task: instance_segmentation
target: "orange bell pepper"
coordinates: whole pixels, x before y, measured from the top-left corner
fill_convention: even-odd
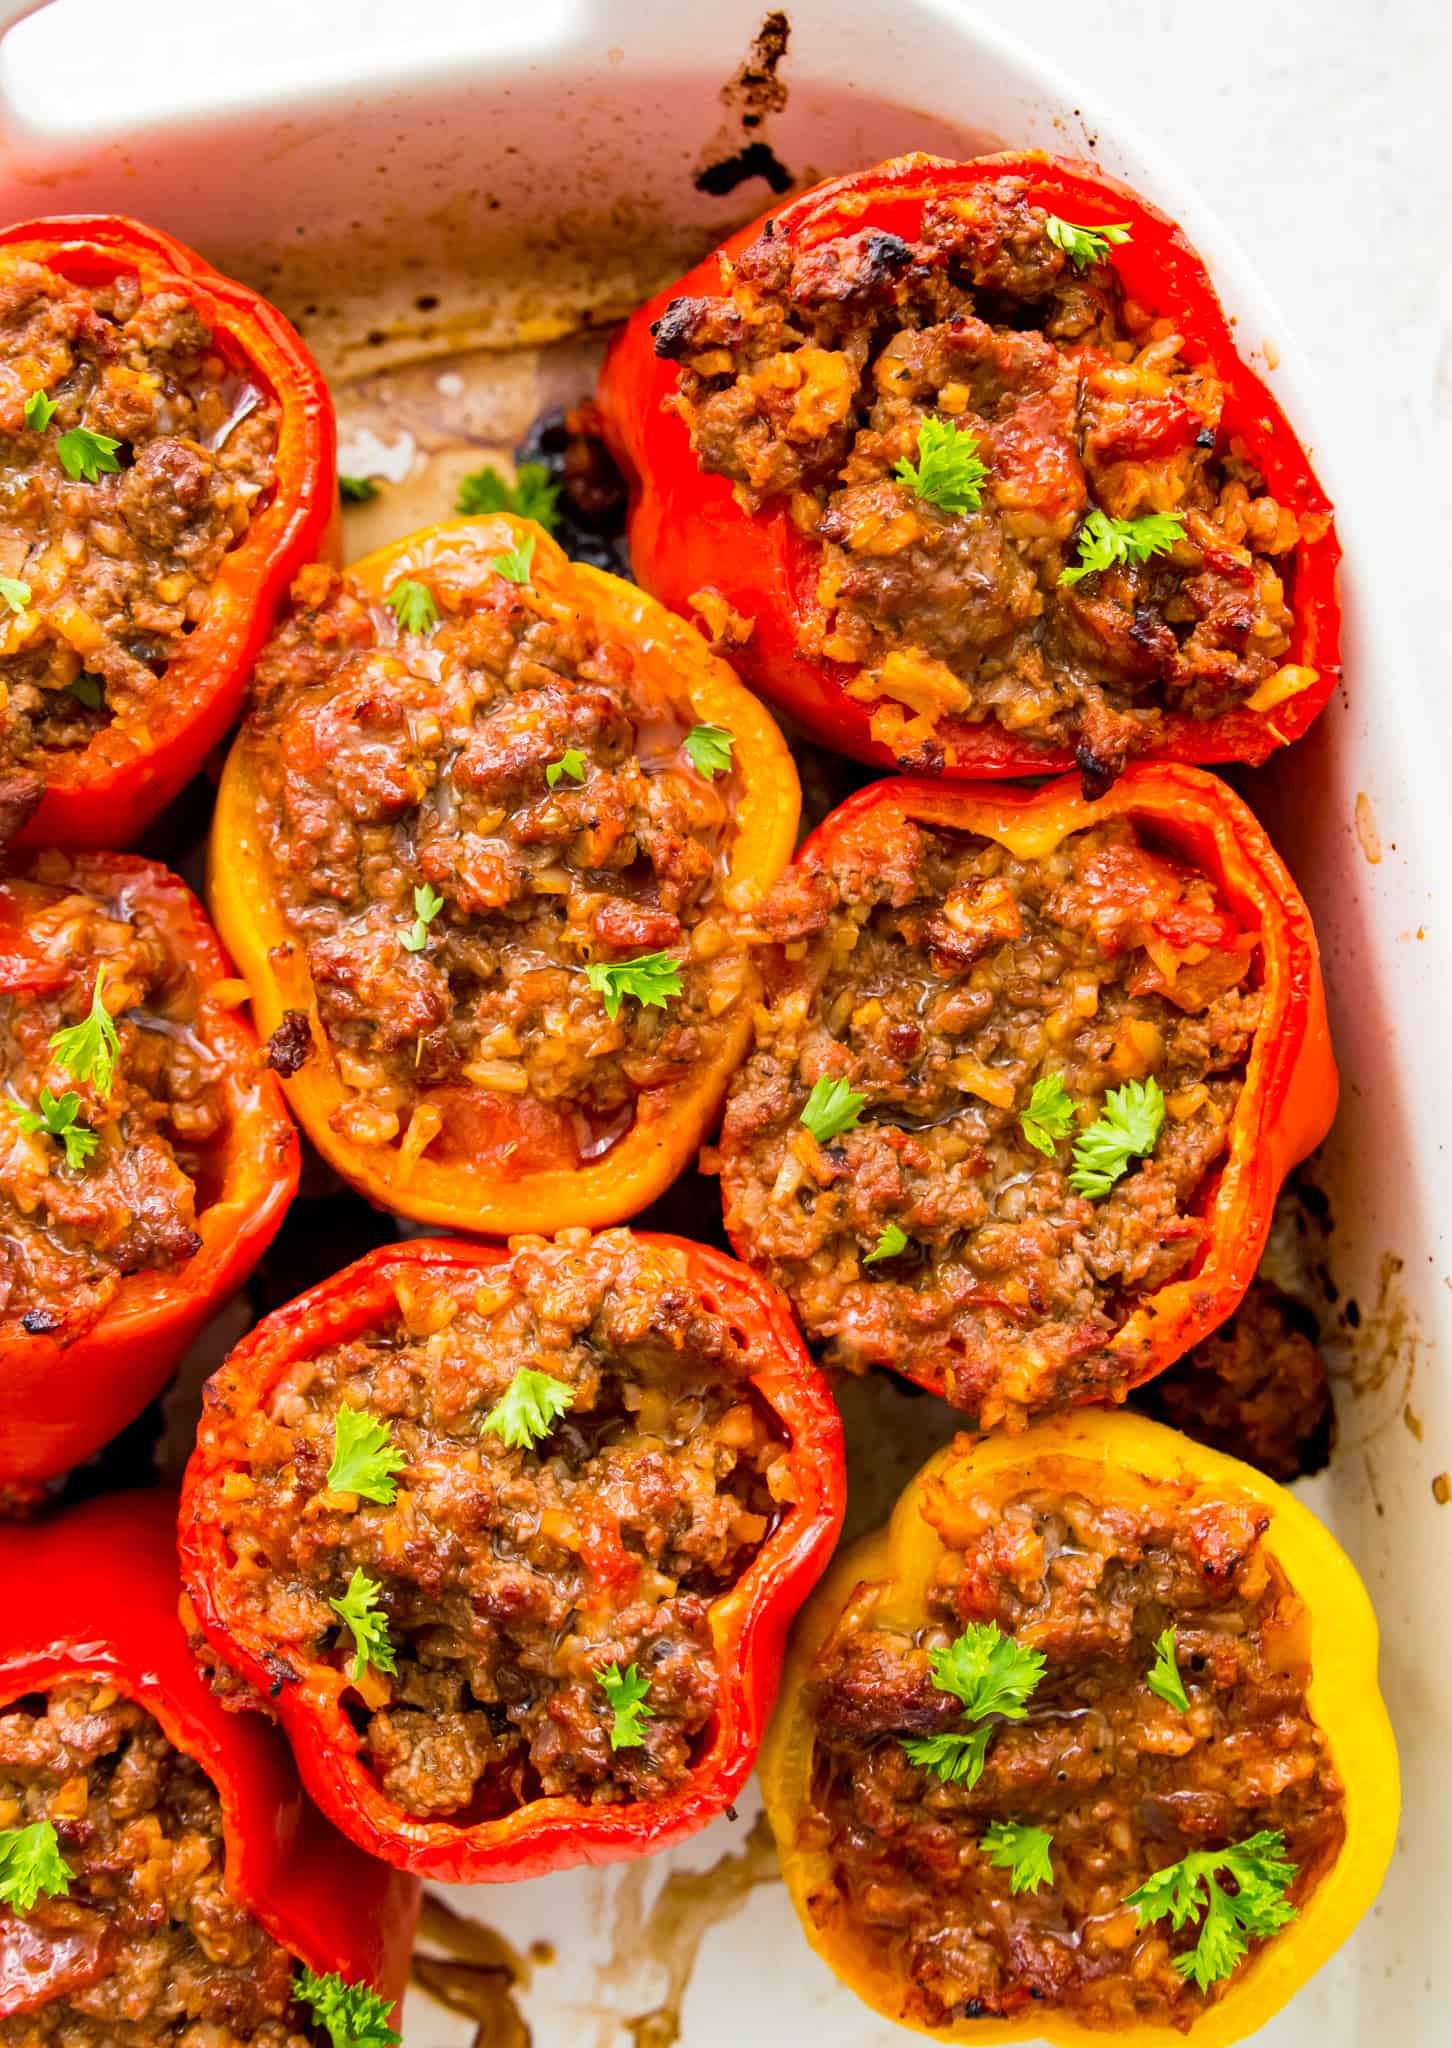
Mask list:
[[[1035,1425],[1026,1435],[978,1440],[961,1435],[932,1458],[902,1495],[888,1524],[841,1555],[798,1619],[777,1714],[762,1751],[760,1777],[786,1880],[809,1941],[838,1977],[874,2010],[936,2040],[995,2046],[1040,2040],[1065,2048],[1112,2040],[1118,2048],[1223,2048],[1253,2037],[1345,1940],[1377,1896],[1395,1841],[1399,1807],[1398,1755],[1376,1681],[1378,1633],[1370,1600],[1351,1562],[1324,1526],[1283,1488],[1251,1468],[1147,1420],[1124,1413],[1082,1411]],[[813,1802],[814,1736],[807,1690],[817,1658],[838,1625],[914,1630],[927,1622],[926,1597],[946,1552],[945,1540],[923,1511],[932,1498],[1009,1498],[1039,1484],[1130,1507],[1168,1499],[1188,1515],[1206,1503],[1247,1502],[1266,1521],[1263,1546],[1280,1567],[1303,1611],[1291,1628],[1297,1651],[1310,1650],[1306,1710],[1323,1735],[1344,1792],[1345,1840],[1287,1927],[1252,1946],[1249,1958],[1186,2033],[1173,2026],[1137,2024],[1108,2031],[1085,2026],[1041,1998],[1010,2019],[974,2018],[931,2029],[903,2016],[903,1986],[850,1922],[824,1850],[801,1825]]]
[[[599,1158],[567,1167],[532,1156],[533,1130],[547,1112],[530,1097],[477,1092],[473,1098],[489,1116],[474,1156],[459,1164],[411,1152],[406,1129],[392,1142],[367,1147],[337,1133],[331,1118],[350,1097],[326,1034],[306,956],[289,931],[273,881],[267,847],[257,829],[258,739],[247,725],[232,750],[221,782],[211,844],[209,895],[214,915],[249,985],[259,1034],[269,1038],[290,1010],[309,1019],[313,1053],[284,1084],[296,1117],[317,1148],[342,1177],[380,1207],[435,1225],[484,1234],[601,1226],[636,1215],[681,1173],[706,1136],[750,1036],[751,977],[733,1004],[717,1051],[682,1083],[641,1093],[632,1127]],[[705,724],[725,727],[736,739],[732,763],[742,785],[720,897],[731,912],[751,912],[790,858],[801,800],[792,759],[772,719],[690,627],[635,587],[566,556],[540,528],[502,514],[433,526],[362,559],[348,574],[377,602],[402,579],[423,577],[461,551],[491,559],[534,539],[530,585],[553,605],[575,608],[628,649],[644,676]],[[441,1107],[442,1121],[460,1116],[459,1088],[452,1088]]]

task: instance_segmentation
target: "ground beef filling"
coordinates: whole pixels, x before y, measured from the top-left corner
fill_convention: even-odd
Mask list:
[[[1325,528],[1278,505],[1220,420],[1224,387],[1185,359],[1187,337],[1125,296],[1109,266],[1078,270],[1052,242],[1022,179],[1006,178],[966,199],[929,201],[915,242],[868,228],[798,251],[769,228],[737,258],[727,297],[675,300],[656,327],[656,352],[681,363],[677,405],[703,468],[733,479],[747,509],[785,501],[797,528],[823,548],[816,603],[799,630],[803,652],[863,668],[848,693],[875,705],[873,735],[910,765],[941,764],[952,741],[937,728],[993,720],[1006,730],[1078,750],[1103,773],[1159,742],[1166,711],[1209,720],[1250,701],[1276,702],[1313,679],[1287,662],[1293,619],[1285,581],[1292,549]],[[988,474],[977,510],[941,511],[893,475],[930,417],[972,430]],[[1125,519],[1179,512],[1185,531],[1171,553],[1060,584],[1086,513]]]
[[[844,850],[831,873],[790,872],[767,905],[766,928],[779,943],[752,1056],[732,1087],[721,1145],[726,1221],[734,1242],[789,1295],[808,1337],[840,1368],[890,1365],[938,1389],[986,1426],[1083,1397],[1122,1393],[1127,1367],[1104,1349],[1142,1297],[1192,1266],[1207,1237],[1199,1197],[1223,1156],[1260,1010],[1256,942],[1220,904],[1213,886],[1122,820],[1074,833],[1037,861],[1019,861],[994,841],[908,824],[870,860]],[[1134,1163],[1104,1199],[1092,1201],[1071,1189],[1072,1138],[1056,1143],[1052,1160],[1030,1146],[1020,1123],[1038,1078],[1058,1074],[1082,1129],[1099,1115],[1108,1090],[1153,1075],[1167,1106],[1153,1154]],[[822,1145],[799,1120],[814,1082],[840,1079],[864,1099],[859,1122]],[[907,1238],[896,1256],[870,1259],[889,1224]]]
[[[170,292],[143,293],[135,274],[103,284],[77,284],[47,266],[10,257],[0,262],[0,571],[28,587],[29,600],[0,617],[0,765],[14,794],[28,780],[39,792],[45,754],[85,748],[111,720],[156,724],[168,666],[204,618],[215,576],[273,485],[279,407],[185,298]],[[115,471],[72,477],[62,463],[61,438],[79,427],[117,442]],[[27,422],[25,407],[37,392],[55,405],[45,424]]]
[[[252,737],[259,766],[260,806],[285,918],[305,951],[322,1019],[349,1097],[333,1114],[334,1128],[356,1144],[405,1143],[412,1158],[567,1170],[601,1155],[632,1128],[642,1095],[671,1088],[713,1056],[747,986],[746,958],[718,886],[735,842],[736,769],[707,780],[682,744],[695,719],[685,698],[668,702],[625,644],[541,589],[508,581],[468,546],[439,552],[425,572],[443,620],[425,636],[401,634],[391,611],[327,569],[308,569],[294,587],[294,609],[260,664]],[[682,990],[652,1008],[627,993],[613,1019],[584,969],[659,952],[676,963]],[[420,887],[442,900],[426,929],[415,924]]]
[[[51,1821],[72,1877],[67,1894],[41,1897],[23,1917],[0,1911],[0,2025],[2,2048],[217,2048],[311,2048],[317,2037],[289,1994],[294,1961],[227,1891],[219,1796],[199,1766],[173,1748],[151,1717],[110,1687],[78,1681],[0,1709],[0,1829]]]
[[[227,1113],[220,1065],[194,1029],[200,990],[146,906],[145,886],[124,875],[102,892],[84,858],[45,853],[0,888],[0,922],[24,932],[26,955],[10,956],[0,940],[0,1326],[7,1339],[46,1335],[65,1345],[89,1331],[110,1306],[127,1275],[174,1268],[200,1247],[197,1218],[208,1202]],[[119,1041],[110,1093],[64,1069],[50,1045],[55,1032],[81,1023],[92,1010],[98,977]],[[88,1158],[72,1167],[59,1137],[23,1129],[18,1112],[35,1112],[46,1088],[54,1099],[77,1096],[76,1119],[98,1140]]]
[[[1189,2025],[1209,2000],[1170,1961],[1196,1944],[1197,1925],[1174,1933],[1165,1919],[1139,1930],[1125,1895],[1190,1852],[1239,1842],[1262,1829],[1281,1830],[1298,1873],[1288,1895],[1301,1907],[1344,1841],[1343,1791],[1306,1703],[1310,1635],[1304,1608],[1260,1540],[1266,1524],[1255,1505],[1233,1499],[1183,1510],[1171,1502],[1103,1503],[1055,1486],[1019,1490],[1002,1487],[931,1495],[927,1512],[948,1545],[921,1629],[851,1623],[827,1644],[811,1681],[817,1769],[802,1842],[829,1857],[832,1884],[814,1910],[840,1920],[901,1986],[904,2019],[935,2027],[973,2016],[1013,2016],[1039,2000],[1088,2026]],[[910,1763],[900,1740],[959,1726],[959,1702],[932,1684],[928,1650],[987,1620],[1042,1652],[1048,1661],[1022,1722],[999,1722],[972,1790]],[[1049,1830],[1053,1878],[1038,1890],[1016,1892],[978,1844],[994,1820]],[[1189,1712],[1183,1714],[1147,1689],[1158,1634],[1172,1625]]]
[[[1256,1279],[1235,1315],[1174,1365],[1136,1391],[1133,1404],[1198,1441],[1242,1459],[1281,1482],[1321,1470],[1329,1460],[1334,1429],[1333,1397],[1315,1319],[1308,1309],[1265,1279]]]
[[[320,1659],[352,1670],[353,1647],[332,1607],[358,1568],[378,1584],[398,1672],[366,1671],[356,1687],[364,1753],[387,1795],[414,1817],[476,1823],[548,1794],[601,1803],[661,1798],[682,1782],[705,1740],[719,1692],[710,1608],[745,1572],[791,1490],[786,1448],[748,1384],[751,1360],[739,1336],[688,1279],[680,1257],[613,1233],[522,1243],[507,1266],[400,1284],[398,1315],[385,1327],[295,1367],[270,1401],[271,1425],[258,1431],[249,1473],[229,1479],[223,1508],[240,1571],[229,1592],[236,1625],[266,1637],[288,1666]],[[391,1507],[326,1490],[341,1404],[387,1422],[406,1461]],[[570,1405],[533,1449],[512,1448],[482,1425],[521,1367],[545,1373],[569,1387]],[[639,1746],[611,1748],[611,1708],[596,1673],[615,1664],[650,1681]]]

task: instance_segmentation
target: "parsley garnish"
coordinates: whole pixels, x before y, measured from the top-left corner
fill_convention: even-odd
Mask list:
[[[1297,1910],[1284,1896],[1298,1866],[1287,1858],[1285,1838],[1281,1830],[1266,1830],[1219,1850],[1198,1851],[1157,1872],[1127,1896],[1126,1903],[1136,1906],[1140,1928],[1168,1915],[1175,1931],[1203,1912],[1196,1948],[1172,1959],[1177,1971],[1203,1991],[1228,1976],[1248,1952],[1250,1938],[1267,1938],[1296,1917]],[[1220,1872],[1234,1880],[1237,1890],[1228,1894],[1216,1880]]]
[[[426,585],[416,580],[406,578],[401,580],[386,593],[384,602],[393,613],[401,631],[407,634],[427,635],[439,624],[440,614],[433,594]]]
[[[579,785],[585,781],[587,764],[584,755],[579,749],[569,748],[546,766],[546,781],[551,790],[557,787],[562,778],[567,777]]]
[[[641,1722],[654,1716],[655,1710],[645,1703],[650,1680],[639,1676],[637,1664],[633,1662],[622,1672],[618,1663],[614,1663],[595,1673],[614,1715],[608,1739],[612,1750],[642,1746],[645,1739]]]
[[[72,1872],[60,1854],[57,1833],[51,1821],[43,1820],[26,1826],[0,1831],[0,1902],[24,1914],[32,1909],[41,1893],[52,1896],[68,1893]]]
[[[1010,1872],[1010,1892],[1037,1891],[1042,1885],[1054,1881],[1050,1852],[1052,1836],[1050,1831],[1032,1826],[1000,1821],[991,1824],[982,1835],[980,1845],[994,1867]]]
[[[631,996],[644,1007],[666,1008],[667,999],[681,994],[679,963],[668,953],[659,951],[616,963],[590,963],[584,971],[591,988],[601,996],[608,1016],[612,1022],[618,1018],[625,996]]]
[[[708,781],[714,780],[717,775],[729,772],[732,764],[732,754],[735,744],[735,736],[727,729],[708,724],[693,727],[685,736],[684,747],[696,771]]]
[[[1051,243],[1065,253],[1076,268],[1081,269],[1106,260],[1110,246],[1119,246],[1131,240],[1131,229],[1128,223],[1103,224],[1094,226],[1075,225],[1051,213],[1044,217],[1045,230]]]
[[[28,396],[23,409],[23,414],[26,424],[34,431],[43,432],[49,425],[58,406],[44,390],[36,390]]]
[[[503,512],[534,521],[552,535],[558,525],[558,502],[560,487],[552,481],[544,465],[528,461],[517,468],[514,484],[507,483],[496,469],[490,466],[468,474],[460,480],[456,498],[456,511],[464,517]]]
[[[1078,533],[1079,564],[1062,569],[1057,579],[1059,586],[1076,584],[1087,573],[1099,572],[1126,561],[1142,563],[1151,557],[1171,550],[1184,535],[1184,523],[1179,513],[1153,513],[1131,520],[1112,518],[1097,508],[1087,513]]]
[[[105,964],[98,967],[91,1008],[86,1018],[79,1024],[57,1030],[49,1039],[49,1048],[57,1063],[78,1081],[91,1084],[102,1099],[109,1097],[114,1081],[114,1064],[119,1051],[119,1039],[115,1024],[103,1000]]]
[[[1182,1713],[1189,1712],[1189,1703],[1179,1672],[1176,1655],[1175,1629],[1170,1625],[1156,1639],[1154,1664],[1146,1680],[1149,1689],[1161,1699]]]
[[[929,1652],[929,1666],[934,1687],[958,1698],[968,1721],[987,1721],[991,1715],[1016,1721],[1025,1717],[1027,1700],[1037,1685],[1045,1667],[1044,1654],[1021,1646],[991,1623],[973,1623],[948,1647],[936,1647]],[[927,1738],[903,1738],[903,1747],[911,1763],[931,1769],[947,1782],[963,1782],[971,1789],[982,1773],[989,1741],[996,1730],[996,1723],[965,1732],[940,1734]]]
[[[400,2048],[401,2036],[388,2024],[393,2007],[367,1984],[350,1984],[336,1971],[320,1977],[301,1965],[295,1974],[291,1986],[294,1997],[311,2008],[315,2021],[326,2030],[332,2048]]]
[[[507,1389],[485,1417],[482,1426],[511,1448],[529,1448],[549,1434],[556,1420],[572,1406],[575,1390],[568,1384],[544,1372],[523,1366],[516,1371]]]
[[[400,940],[405,949],[414,953],[422,951],[427,941],[428,928],[443,906],[443,899],[426,883],[414,888],[413,899],[416,916],[413,924]]]
[[[1146,1156],[1152,1152],[1166,1115],[1164,1097],[1153,1075],[1144,1082],[1132,1081],[1108,1092],[1101,1116],[1080,1135],[1073,1145],[1073,1170],[1069,1177],[1070,1188],[1092,1200],[1102,1199],[1126,1171],[1132,1158]]]
[[[392,1505],[398,1492],[394,1475],[406,1467],[409,1459],[391,1443],[391,1422],[374,1418],[365,1411],[346,1404],[338,1408],[335,1419],[335,1448],[326,1483],[330,1491],[355,1494],[376,1504]]]
[[[104,683],[101,677],[83,672],[65,686],[68,692],[87,708],[100,709],[105,701]]]
[[[895,467],[893,475],[923,499],[950,514],[961,514],[980,507],[987,468],[979,457],[977,436],[969,429],[932,415],[925,417],[919,427],[916,465],[904,457]]]
[[[890,1222],[883,1228],[873,1249],[864,1255],[862,1261],[863,1265],[897,1257],[907,1247],[909,1240],[906,1233],[895,1222]]]
[[[356,1654],[351,1673],[356,1683],[369,1665],[390,1675],[396,1671],[395,1653],[389,1637],[386,1614],[377,1606],[380,1585],[356,1567],[344,1596],[329,1603],[352,1635]]]
[[[820,1144],[825,1144],[844,1132],[856,1127],[867,1098],[853,1091],[845,1080],[822,1076],[815,1082],[800,1113],[799,1121]]]
[[[1055,1157],[1055,1142],[1071,1134],[1075,1121],[1074,1106],[1059,1074],[1042,1075],[1035,1081],[1027,1107],[1019,1115],[1020,1128],[1025,1139],[1050,1160]]]
[[[67,1165],[74,1170],[82,1169],[99,1144],[98,1135],[78,1119],[79,1095],[69,1091],[57,1099],[47,1087],[41,1087],[38,1107],[35,1111],[11,1099],[9,1106],[21,1128],[29,1135],[45,1134],[60,1141],[64,1147]]]
[[[369,502],[377,498],[380,492],[380,486],[374,479],[340,473],[338,479],[341,502],[359,504]]]
[[[508,553],[490,558],[490,567],[505,580],[517,585],[527,584],[530,580],[536,543],[534,534],[526,534],[516,547]]]
[[[6,576],[0,576],[0,597],[11,612],[20,614],[30,605],[32,594],[29,584],[22,580]]]
[[[100,473],[118,473],[121,467],[116,455],[120,440],[78,426],[60,435],[56,443],[56,451],[63,468],[72,480],[97,481]]]

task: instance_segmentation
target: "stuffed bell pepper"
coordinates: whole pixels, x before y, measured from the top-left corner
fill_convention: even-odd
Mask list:
[[[762,1764],[762,1783],[790,1892],[812,1944],[850,1989],[882,2015],[941,2041],[1221,2048],[1252,2038],[1348,1935],[1375,1898],[1396,1837],[1397,1752],[1376,1684],[1377,1628],[1365,1589],[1328,1530],[1270,1479],[1146,1420],[1088,1411],[983,1443],[961,1436],[925,1466],[883,1530],[845,1553],[802,1615]]]
[[[298,1145],[276,1081],[261,1065],[258,1044],[237,1010],[246,997],[197,900],[175,875],[132,855],[44,852],[13,865],[0,884],[0,1215],[0,1484],[42,1481],[91,1456],[157,1395],[189,1342],[247,1275],[278,1227],[298,1181]]]
[[[294,570],[326,548],[337,501],[332,406],[317,368],[287,321],[263,300],[160,232],[121,217],[76,217],[18,223],[0,233],[0,745],[0,841],[90,848],[128,845],[197,771],[238,714],[251,665]]]
[[[794,767],[774,724],[694,631],[629,585],[567,558],[539,527],[501,515],[437,526],[367,558],[345,575],[311,566],[294,582],[292,608],[258,666],[254,707],[226,767],[214,827],[210,890],[217,922],[251,986],[256,1020],[304,1130],[338,1173],[380,1206],[429,1223],[493,1234],[616,1222],[635,1214],[681,1173],[711,1124],[749,1033],[756,974],[740,925],[790,858],[800,804]]]
[[[388,1861],[434,1878],[481,1883],[636,1855],[674,1843],[726,1810],[749,1774],[775,1694],[786,1626],[828,1559],[842,1520],[845,1481],[840,1421],[778,1297],[727,1257],[681,1240],[616,1231],[516,1241],[507,1251],[436,1240],[378,1250],[263,1321],[215,1376],[183,1493],[183,1576],[209,1643],[280,1716],[312,1797],[356,1843]]]
[[[955,163],[914,155],[812,189],[738,235],[634,316],[607,361],[599,397],[608,441],[633,485],[630,556],[642,583],[673,608],[731,619],[740,673],[820,741],[872,763],[952,776],[1014,776],[1079,765],[1090,789],[1101,788],[1133,754],[1202,762],[1257,761],[1307,729],[1338,676],[1337,548],[1329,504],[1275,398],[1242,357],[1204,266],[1171,220],[1097,167],[1033,153]]]
[[[227,1711],[194,1664],[180,1620],[172,1498],[122,1494],[29,1528],[0,1528],[0,1920],[0,2043],[9,2048],[385,2048],[401,2039],[394,2023],[407,1975],[418,1886],[357,1852],[307,1802],[281,1735],[257,1719]]]
[[[719,1146],[726,1224],[735,1249],[788,1295],[807,1338],[837,1368],[892,1367],[944,1396],[986,1428],[1087,1399],[1121,1398],[1208,1333],[1234,1309],[1254,1276],[1283,1176],[1327,1131],[1337,1099],[1315,940],[1305,905],[1248,807],[1223,784],[1194,767],[1136,763],[1093,803],[1072,776],[1037,789],[910,780],[881,783],[846,800],[806,843],[763,914],[766,990],[752,1054],[733,1082]]]

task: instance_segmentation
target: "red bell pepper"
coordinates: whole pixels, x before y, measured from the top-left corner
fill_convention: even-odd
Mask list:
[[[170,1743],[200,1766],[219,1793],[228,1890],[274,1940],[311,1971],[369,1985],[392,2004],[403,1997],[419,1895],[417,1883],[365,1856],[335,1832],[305,1797],[283,1739],[266,1721],[224,1708],[192,1656],[178,1613],[180,1593],[174,1542],[174,1499],[160,1493],[108,1496],[31,1527],[0,1526],[0,1578],[6,1590],[0,1629],[0,1706],[80,1679],[110,1685],[154,1718]],[[105,1944],[80,1965],[21,1917],[0,1914],[0,2017],[31,2009],[105,1972],[112,1960]],[[36,1996],[35,1975],[44,1974],[45,1990]]]
[[[0,1486],[43,1480],[83,1461],[119,1432],[159,1393],[194,1335],[244,1280],[275,1233],[298,1184],[298,1143],[275,1078],[262,1067],[256,1038],[237,1008],[246,995],[198,900],[180,879],[156,864],[125,854],[78,853],[72,856],[43,855],[19,864],[0,886],[0,1013],[9,1012],[11,1040],[27,1009],[78,977],[77,963],[48,959],[26,934],[26,922],[70,891],[99,900],[110,916],[137,923],[160,940],[166,956],[167,981],[196,1002],[187,1027],[215,1061],[226,1111],[220,1131],[200,1146],[195,1252],[171,1264],[125,1273],[99,1316],[68,1339],[64,1325],[53,1335],[23,1324],[26,1303],[17,1289],[0,1315]]]
[[[0,273],[17,260],[38,263],[81,285],[99,285],[124,274],[139,277],[143,295],[176,294],[190,303],[211,331],[219,354],[276,398],[280,416],[272,489],[258,504],[244,537],[222,560],[201,619],[167,669],[154,707],[145,721],[113,719],[85,748],[44,761],[45,794],[14,843],[26,846],[113,847],[130,844],[182,788],[225,735],[240,709],[251,668],[294,573],[302,564],[336,548],[339,525],[334,417],[324,378],[289,321],[257,293],[212,269],[199,255],[160,231],[124,217],[77,215],[18,222],[0,230]],[[19,426],[27,393],[19,383],[0,390],[0,426]]]
[[[1175,974],[1210,974],[1209,991],[1234,986],[1248,963],[1261,1006],[1223,1151],[1182,1215],[1150,1221],[1147,1239],[1199,1238],[1188,1263],[1168,1283],[1136,1291],[1125,1283],[1112,1335],[1063,1321],[1064,1344],[1039,1339],[1050,1319],[1015,1272],[1022,1300],[984,1291],[929,1307],[915,1269],[899,1281],[889,1264],[874,1275],[860,1265],[851,1193],[818,1262],[832,1265],[835,1323],[851,1328],[854,1364],[890,1366],[992,1425],[1072,1402],[1124,1398],[1225,1321],[1256,1275],[1284,1175],[1325,1136],[1334,1115],[1338,1088],[1314,931],[1306,905],[1252,812],[1226,784],[1190,765],[1131,763],[1105,796],[1090,802],[1072,776],[1035,788],[890,779],[861,790],[833,811],[798,852],[795,881],[822,875],[839,879],[850,910],[855,878],[900,870],[914,824],[997,842],[1023,863],[1046,859],[1069,835],[1123,818],[1148,840],[1145,901],[1179,893],[1178,874],[1206,876],[1215,888],[1219,910],[1177,906],[1147,934],[1152,947],[1183,955]],[[743,1069],[729,1099],[720,1143],[726,1228],[736,1250],[794,1298],[819,1288],[818,1269],[784,1229],[776,1249],[758,1243],[753,1196],[772,1171],[776,1152],[800,1137],[796,1116],[822,1055],[812,1050],[813,1073],[798,1070],[789,1026],[763,1036],[757,1059],[774,1086],[770,1119],[762,1120],[752,1064]],[[822,945],[775,946],[762,964],[772,1012],[786,1020],[822,1001]],[[1111,869],[1104,882],[1098,950],[1108,957],[1134,945],[1135,900],[1127,887],[1117,903]],[[979,1308],[1001,1312],[1015,1333],[994,1361],[991,1382],[963,1363]],[[871,1102],[840,1136],[842,1185],[855,1190],[872,1184],[854,1132],[873,1127]],[[854,1023],[829,1029],[832,1080],[855,1089]],[[1239,965],[1230,979],[1221,978],[1216,956],[1221,947]],[[1072,1212],[1062,1220],[1066,1255],[1074,1237]],[[882,1222],[893,1217],[891,1186],[882,1198]],[[1011,1081],[1004,1109],[1023,1111]],[[990,1066],[979,1069],[988,1087],[1004,1077]],[[765,1212],[770,1230],[781,1206],[775,1197]],[[822,1335],[803,1314],[809,1340]],[[955,985],[970,987],[967,965]]]
[[[1075,754],[984,717],[980,723],[942,714],[929,739],[907,747],[873,735],[875,704],[846,693],[864,671],[802,651],[802,627],[824,617],[817,590],[822,544],[797,530],[786,496],[770,497],[755,514],[744,509],[729,478],[700,469],[685,420],[665,406],[676,390],[677,365],[656,356],[652,330],[672,301],[725,295],[733,263],[766,227],[796,253],[870,227],[910,241],[919,231],[925,206],[1010,178],[1026,179],[1028,201],[1079,226],[1127,222],[1131,237],[1107,255],[1127,298],[1174,323],[1184,361],[1207,369],[1222,387],[1221,443],[1238,440],[1279,505],[1308,520],[1319,536],[1297,542],[1284,580],[1295,626],[1281,674],[1298,670],[1310,680],[1261,711],[1246,704],[1204,721],[1170,710],[1151,750],[1156,758],[1195,762],[1258,761],[1303,734],[1325,704],[1340,673],[1336,541],[1329,504],[1293,431],[1261,377],[1245,362],[1204,265],[1174,222],[1128,187],[1089,164],[1028,152],[999,154],[957,164],[916,154],[816,187],[742,230],[633,316],[607,357],[598,398],[607,442],[630,482],[629,549],[636,576],[655,596],[687,616],[703,604],[737,613],[750,633],[729,651],[743,678],[819,741],[870,764],[960,778],[1025,776],[1074,766]],[[1163,401],[1138,421],[1142,430],[1175,438],[1179,428]],[[1125,447],[1126,459],[1154,451]]]
[[[275,1705],[312,1798],[353,1841],[391,1863],[434,1879],[473,1882],[526,1878],[575,1864],[620,1860],[667,1847],[725,1811],[749,1775],[775,1698],[788,1623],[831,1556],[846,1504],[841,1422],[823,1379],[812,1367],[782,1299],[744,1268],[712,1249],[672,1237],[638,1233],[637,1242],[684,1260],[682,1283],[708,1307],[726,1313],[754,1357],[750,1383],[787,1442],[792,1493],[743,1574],[708,1610],[720,1693],[699,1754],[674,1791],[655,1799],[606,1804],[559,1796],[538,1797],[486,1817],[424,1820],[407,1816],[366,1763],[354,1715],[361,1700],[347,1673],[297,1644],[271,1639],[241,1611],[227,1530],[229,1489],[250,1470],[274,1388],[303,1361],[395,1318],[401,1292],[415,1296],[430,1274],[477,1273],[483,1285],[518,1252],[439,1239],[384,1246],[265,1319],[233,1352],[208,1387],[205,1412],[185,1478],[179,1532],[185,1582],[202,1629],[217,1653]],[[622,1550],[615,1516],[602,1498],[595,1528],[586,1531],[579,1550],[594,1583],[639,1572],[640,1559]],[[278,1688],[279,1656],[289,1674]]]

